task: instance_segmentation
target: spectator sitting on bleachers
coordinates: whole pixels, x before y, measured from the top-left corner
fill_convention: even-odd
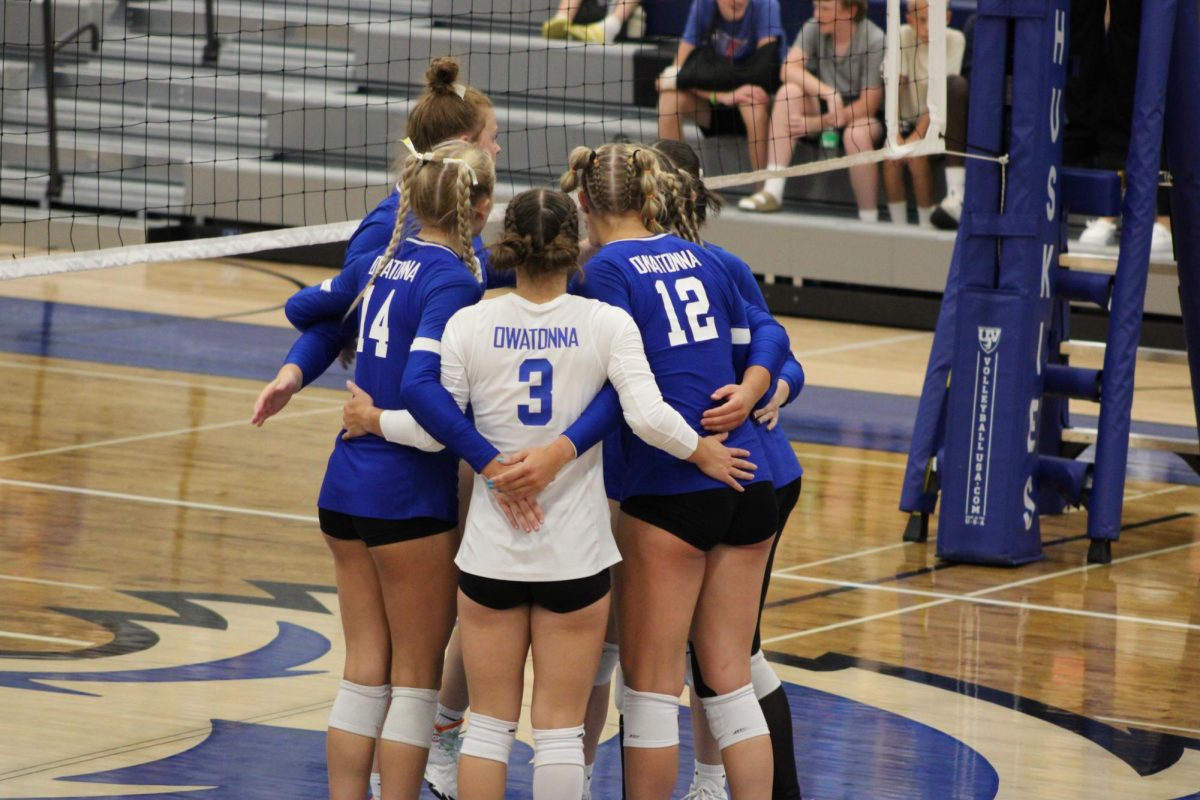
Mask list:
[[[657,80],[659,138],[683,141],[683,119],[693,119],[705,135],[746,132],[748,138],[751,168],[758,169],[765,165],[770,95],[778,86],[784,38],[778,0],[694,0],[674,63],[666,68]]]
[[[839,131],[847,154],[874,150],[882,140],[885,128],[878,116],[883,100],[882,65],[886,39],[882,30],[866,18],[868,0],[814,0],[814,18],[805,23],[782,68],[783,87],[777,93],[770,119],[770,138],[768,144],[768,169],[783,169],[791,164],[795,142],[800,137],[814,137],[826,131]],[[874,164],[850,166],[850,179],[857,203],[859,216],[864,221],[878,221],[878,174]],[[766,179],[762,190],[738,202],[741,209],[758,212],[774,212],[781,207],[785,178]]]
[[[557,12],[554,16],[542,24],[542,36],[551,39],[571,39],[594,44],[604,44],[613,43],[629,19],[639,7],[639,0],[611,0],[607,3],[595,0],[560,0]],[[640,32],[632,34],[627,31],[628,37],[639,38]]]
[[[920,142],[927,133],[930,121],[927,99],[928,94],[929,0],[908,0],[907,24],[900,28],[899,116],[900,120],[899,144]],[[930,228],[934,202],[933,174],[928,156],[918,156],[910,158],[884,161],[882,165],[884,185],[891,221],[897,224],[907,224],[907,203],[904,182],[904,167],[911,175],[917,207],[918,225]],[[959,76],[965,44],[962,31],[946,28],[946,70],[948,78]],[[947,164],[948,195],[955,194],[960,198],[965,180],[963,167]],[[946,15],[948,24],[951,15],[948,9]],[[952,180],[952,169],[957,171]]]

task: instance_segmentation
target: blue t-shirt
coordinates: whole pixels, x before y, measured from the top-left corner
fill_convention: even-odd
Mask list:
[[[717,8],[716,0],[696,0],[692,4],[682,37],[683,41],[698,47],[711,43],[716,53],[729,61],[735,62],[743,60],[757,49],[759,40],[775,37],[779,45],[781,60],[786,56],[785,34],[782,25],[778,0],[751,0],[742,19],[735,21],[730,21],[721,16]]]
[[[459,309],[477,303],[483,290],[459,257],[446,247],[412,237],[403,241],[395,256],[382,269],[353,318],[359,335],[359,349],[355,364],[355,382],[371,396],[378,407],[392,409],[405,409],[402,390],[411,352],[437,351],[446,321]],[[346,441],[339,436],[329,460],[318,503],[320,508],[361,516],[388,519],[425,517],[457,521],[457,456],[450,452],[430,453],[389,443],[373,434]],[[317,290],[330,297],[330,306],[351,299],[366,285],[366,272],[345,270]]]
[[[801,477],[803,470],[781,424],[769,431],[762,425],[757,425],[775,486],[781,488]],[[747,302],[769,312],[766,301],[750,268],[741,258],[714,244],[706,243],[707,248],[722,264],[733,281],[741,297]],[[788,402],[794,400],[799,390],[794,377],[798,369],[802,386],[803,373],[794,356],[790,355],[781,377],[788,381],[790,389]],[[775,391],[773,386],[768,393],[768,398]]]
[[[702,247],[668,233],[636,239],[621,240],[607,244],[588,263],[579,293],[625,309],[633,318],[641,332],[647,357],[664,398],[701,436],[706,434],[700,423],[703,412],[714,405],[710,395],[717,387],[738,382],[745,359],[744,346],[751,341],[745,305],[721,264]],[[632,437],[624,437],[623,452],[625,466],[620,498],[636,495],[671,495],[723,487],[693,466]],[[725,444],[756,452],[763,446],[749,420],[731,432]],[[759,462],[755,481],[771,480],[769,465]]]

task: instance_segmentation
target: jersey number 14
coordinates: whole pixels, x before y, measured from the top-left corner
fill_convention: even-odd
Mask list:
[[[717,338],[718,334],[714,318],[709,313],[710,305],[704,285],[700,279],[693,276],[677,279],[673,285],[676,296],[685,304],[684,311],[692,336],[691,342],[700,342]],[[656,280],[655,288],[662,300],[669,324],[668,343],[672,347],[688,344],[688,337],[681,325],[671,294],[663,280]]]

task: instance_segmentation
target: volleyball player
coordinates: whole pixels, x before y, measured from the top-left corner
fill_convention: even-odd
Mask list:
[[[459,65],[450,58],[433,58],[426,74],[426,89],[409,113],[406,131],[417,151],[430,151],[439,143],[456,139],[475,144],[494,160],[500,151],[498,126],[492,102],[484,92],[458,82]],[[347,342],[352,343],[356,328],[345,329],[342,323],[344,308],[323,308],[319,301],[332,299],[318,287],[313,287],[300,293],[304,302],[289,303],[288,317],[302,332],[275,378],[265,386],[256,403],[252,423],[261,426],[269,417],[279,412],[296,392],[322,374],[342,352]],[[444,673],[434,734],[426,775],[435,794],[454,798],[459,735],[466,706],[466,684],[453,638]],[[401,198],[399,180],[391,193],[363,219],[348,243],[344,270],[364,276],[391,239]],[[497,283],[487,267],[487,253],[480,238],[475,236],[474,249],[484,273],[485,285]],[[401,235],[406,238],[416,232],[416,218],[409,212]],[[372,794],[379,798],[378,774],[372,776]],[[471,472],[465,469],[459,484],[469,486]],[[404,149],[396,160],[400,166],[409,153]]]
[[[443,655],[454,619],[455,553],[457,545],[457,459],[446,453],[430,454],[372,439],[336,440],[318,502],[321,526],[334,557],[347,653],[345,676],[331,712],[327,743],[331,798],[360,800],[366,793],[375,737],[381,735],[380,760],[385,800],[417,798],[431,741]],[[437,340],[447,319],[459,308],[478,302],[483,290],[471,239],[480,232],[490,209],[494,173],[491,158],[479,148],[455,141],[407,159],[401,180],[402,196],[391,241],[371,271],[344,270],[318,290],[299,293],[288,305],[310,305],[307,316],[323,317],[339,307],[359,333],[355,381],[387,403],[396,405],[411,346]],[[401,237],[409,208],[419,222],[419,236]]]
[[[778,409],[796,398],[804,383],[804,371],[794,356],[789,353],[768,404],[754,412],[763,444],[761,451],[767,459],[775,487],[778,515],[776,534],[763,576],[751,661],[754,690],[770,729],[774,766],[772,800],[798,800],[801,796],[795,760],[790,707],[781,682],[761,651],[761,619],[776,550],[788,518],[799,497],[803,471],[786,434],[778,425]],[[692,721],[695,758],[693,782],[684,800],[710,800],[724,797],[724,772],[698,699],[713,692],[704,682],[702,669],[692,661]],[[704,226],[710,212],[717,213],[722,205],[720,196],[708,190],[703,183],[699,158],[688,144],[673,140],[660,140],[653,145],[691,188],[685,196],[693,199],[683,213],[694,213],[698,227]],[[767,304],[750,268],[742,259],[716,245],[706,242],[707,249],[719,259],[745,301],[767,312]]]
[[[626,449],[619,541],[624,559],[617,603],[624,691],[626,787],[630,798],[668,798],[677,773],[678,697],[683,687],[685,648],[691,628],[698,659],[716,696],[704,699],[736,799],[769,795],[772,763],[767,727],[752,690],[749,655],[760,585],[777,519],[773,489],[762,469],[740,494],[720,485],[632,440]],[[748,362],[739,363],[738,350],[749,338],[744,305],[724,271],[701,246],[659,231],[662,177],[654,152],[629,145],[606,145],[596,150],[576,148],[561,183],[565,191],[579,190],[592,242],[602,248],[588,263],[582,292],[630,312],[642,333],[647,356],[665,398],[694,426],[730,430],[728,445],[750,450],[759,443],[747,415],[773,382],[772,373],[783,361],[782,349],[775,364],[752,353]]]

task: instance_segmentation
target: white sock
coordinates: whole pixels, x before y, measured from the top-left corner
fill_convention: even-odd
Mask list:
[[[934,206],[928,207],[918,207],[917,209],[918,223],[919,227],[926,228],[932,227],[931,218]]]
[[[782,178],[771,178],[765,180],[763,191],[768,194],[772,195],[777,200],[782,200],[786,179]]]
[[[380,772],[371,772],[369,781],[371,796],[374,800],[381,800],[382,797]]]
[[[707,784],[723,793],[726,781],[726,774],[722,763],[711,765],[696,761],[694,761],[693,785]]]
[[[443,705],[439,702],[437,706],[437,712],[434,722],[434,728],[433,743],[440,741],[441,732],[447,732],[459,727],[463,720],[464,712],[451,709]]]
[[[965,166],[947,166],[945,169],[945,175],[948,194],[956,194],[961,197],[965,192]]]
[[[605,42],[613,42],[620,31],[622,26],[622,21],[615,16],[610,14],[603,21],[604,38]]]
[[[893,224],[904,225],[908,225],[907,212],[907,201],[900,201],[898,202],[888,202],[888,206],[890,218]]]
[[[865,209],[859,208],[858,213],[860,221],[867,222],[878,222],[879,216],[878,208]]]

